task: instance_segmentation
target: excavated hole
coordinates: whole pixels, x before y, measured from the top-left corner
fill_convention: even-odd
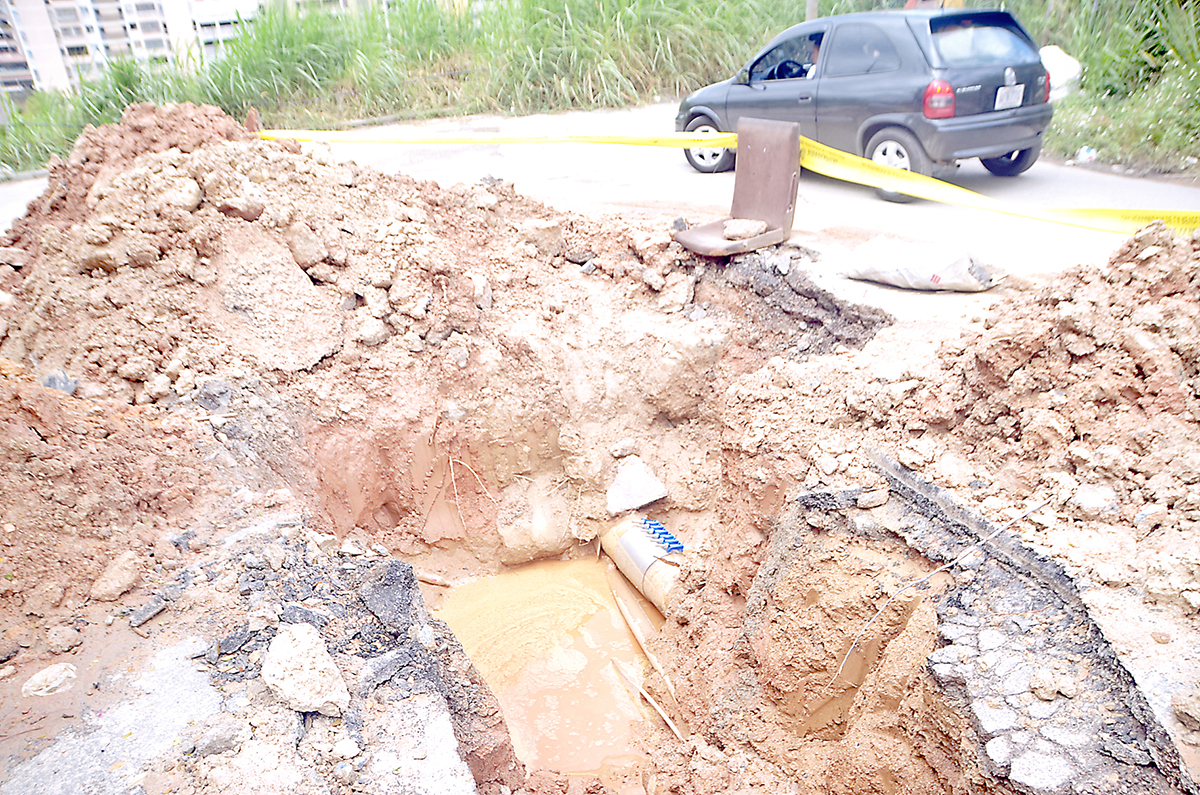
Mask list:
[[[715,438],[702,420],[714,393],[704,391],[684,415],[670,401],[650,427],[669,442],[640,437],[641,453],[677,482],[687,475],[671,458],[694,463],[699,450],[711,471],[728,473],[713,495],[686,505],[671,499],[644,507],[645,514],[664,523],[689,549],[666,619],[600,554],[597,534],[610,525],[596,481],[578,477],[578,439],[564,434],[551,410],[512,423],[508,408],[479,405],[446,387],[434,418],[396,420],[385,404],[370,410],[387,421],[319,426],[305,433],[320,487],[315,496],[338,535],[382,544],[416,567],[430,612],[448,623],[502,705],[515,750],[527,767],[600,778],[611,792],[720,791],[698,783],[694,758],[736,758],[731,765],[773,787],[795,780],[822,782],[826,792],[856,792],[864,780],[886,792],[898,782],[932,792],[975,766],[963,743],[967,725],[941,702],[924,674],[924,659],[935,647],[935,600],[950,579],[945,576],[883,608],[888,596],[934,567],[894,538],[865,538],[808,524],[811,517],[786,500],[801,485],[784,472],[746,477],[756,459],[733,450],[704,449]],[[696,292],[711,312],[745,316],[734,343],[754,360],[773,353],[801,361],[863,343],[890,320],[882,312],[839,302],[788,266],[812,256],[804,248],[740,257],[723,270],[708,269]],[[676,693],[647,662],[613,600],[614,589],[648,626],[650,652],[660,659]],[[662,720],[617,672],[628,667],[690,740],[677,744]],[[607,417],[613,427],[636,427],[645,421],[639,410]],[[606,453],[600,471],[611,474],[616,465]]]

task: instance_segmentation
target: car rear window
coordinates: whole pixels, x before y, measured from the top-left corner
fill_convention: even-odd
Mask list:
[[[934,47],[945,67],[958,67],[984,66],[1000,64],[1010,65],[1036,62],[1040,57],[1036,49],[1007,15],[934,18],[930,23]]]

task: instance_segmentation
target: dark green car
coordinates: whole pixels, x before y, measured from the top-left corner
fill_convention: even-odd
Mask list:
[[[822,18],[791,27],[771,41],[734,78],[697,90],[682,101],[676,120],[676,131],[735,131],[742,116],[800,122],[802,135],[841,150],[925,175],[953,167],[960,160],[977,156],[994,175],[1013,176],[1027,170],[1040,155],[1043,135],[1051,120],[1050,81],[1034,41],[1015,18],[1004,10],[903,10],[859,13]],[[717,148],[686,149],[687,162],[702,173],[724,171],[734,167],[734,151]]]

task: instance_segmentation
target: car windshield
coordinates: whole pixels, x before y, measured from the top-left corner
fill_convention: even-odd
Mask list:
[[[950,67],[960,67],[1032,63],[1039,59],[1038,53],[1018,31],[1008,26],[972,18],[946,20],[934,20],[931,26],[934,46],[944,65]]]

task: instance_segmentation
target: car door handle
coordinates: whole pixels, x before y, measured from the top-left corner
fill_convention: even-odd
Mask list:
[[[812,96],[807,94],[803,94],[798,96],[797,100],[799,104],[807,103],[812,101]]]

